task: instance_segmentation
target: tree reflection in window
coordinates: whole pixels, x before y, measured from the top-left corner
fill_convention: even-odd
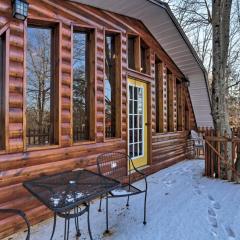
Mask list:
[[[52,34],[53,30],[50,28],[44,28],[28,27],[27,52],[27,99],[26,114],[27,136],[27,145],[38,145],[53,144],[53,110],[52,112],[53,95],[52,58]]]
[[[115,137],[116,135],[115,131],[116,125],[115,113],[116,109],[116,103],[115,105],[116,99],[116,82],[115,77],[116,79],[115,73],[116,63],[115,42],[115,36],[113,35],[106,35],[105,42],[105,136],[106,138]]]
[[[75,142],[82,140],[89,140],[89,107],[90,103],[89,98],[89,75],[88,71],[89,67],[89,34],[85,32],[74,32],[73,39],[73,46],[74,44],[73,51],[73,138]]]

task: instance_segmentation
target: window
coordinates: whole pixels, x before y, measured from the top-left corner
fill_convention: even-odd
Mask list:
[[[185,100],[185,130],[189,131],[190,129],[190,121],[189,110],[187,100]]]
[[[90,120],[90,85],[89,81],[90,77],[89,70],[90,61],[89,56],[89,42],[90,34],[87,32],[74,32],[73,37],[73,141],[76,142],[83,140],[89,140]]]
[[[27,138],[27,146],[40,145],[45,145],[54,144],[54,118],[55,114],[53,108],[57,109],[56,104],[54,107],[54,98],[56,93],[54,84],[53,51],[53,34],[54,30],[51,28],[42,28],[29,26],[27,33],[27,89],[26,116]]]
[[[116,102],[117,98],[116,87],[117,80],[116,82],[116,36],[114,35],[106,35],[105,40],[105,137],[107,138],[111,138],[116,137],[116,108],[117,110]]]
[[[163,132],[163,74],[162,63],[160,59],[156,56],[155,59],[155,80],[156,92],[155,90],[156,96],[155,95],[156,102],[156,132]]]
[[[132,36],[129,36],[128,39],[128,67],[132,69],[135,69],[136,65],[135,67],[135,45],[136,37]]]
[[[168,132],[173,132],[174,128],[173,127],[173,76],[172,74],[168,69],[167,74],[167,113],[168,125],[167,123],[168,128]]]
[[[182,131],[182,118],[183,120],[182,111],[182,85],[180,80],[178,78],[176,81],[176,91],[177,97],[176,95],[177,105],[177,129],[178,131]]]
[[[5,38],[4,36],[0,36],[0,116],[1,122],[0,139],[0,148],[1,150],[4,146],[4,131],[3,131],[5,127],[4,112],[4,107],[3,109],[4,101],[4,71],[5,66],[4,62],[5,56]]]
[[[141,58],[141,66],[140,70],[142,73],[146,73],[149,74],[149,63],[150,65],[149,58],[149,49],[145,43],[141,40],[140,48]]]

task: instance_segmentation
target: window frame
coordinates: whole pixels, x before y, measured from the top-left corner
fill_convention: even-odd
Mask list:
[[[9,55],[9,39],[10,33],[9,29],[3,29],[3,32],[0,33],[0,40],[1,42],[0,46],[0,50],[2,54],[0,61],[1,66],[0,69],[0,79],[2,79],[1,83],[0,84],[0,113],[1,124],[2,124],[1,130],[1,134],[2,138],[0,140],[0,152],[4,152],[7,150],[8,134],[7,128],[8,124],[8,95],[9,97],[8,90],[8,75],[9,67],[8,63]]]
[[[106,29],[104,33],[104,131],[103,133],[104,137],[104,141],[110,141],[114,139],[120,139],[122,136],[122,123],[121,125],[122,119],[122,67],[121,63],[122,53],[122,34],[120,31],[116,31],[108,30]],[[105,123],[106,119],[105,110],[106,112],[105,99],[105,74],[106,68],[105,70],[106,58],[106,37],[108,36],[114,36],[115,40],[115,89],[116,87],[115,96],[115,136],[111,137],[106,137],[106,125]],[[121,107],[116,107],[119,106]]]
[[[140,72],[144,74],[150,75],[150,48],[141,37],[140,42]],[[144,56],[143,54],[144,51]]]
[[[156,115],[156,133],[163,133],[164,131],[164,120],[163,122],[164,115],[163,96],[163,63],[160,58],[156,55],[155,56],[155,95],[156,103],[155,101]]]
[[[92,143],[96,142],[96,110],[95,89],[95,73],[96,69],[95,65],[96,59],[96,28],[88,26],[77,25],[73,25],[71,30],[72,42],[72,54],[71,61],[73,61],[73,47],[74,47],[73,40],[73,36],[74,32],[83,32],[87,33],[89,38],[88,51],[88,64],[89,62],[88,70],[89,98],[91,102],[90,106],[89,107],[89,126],[88,135],[89,135],[88,139],[86,139],[74,142],[73,135],[73,80],[73,62],[71,64],[71,80],[72,78],[71,85],[71,145],[80,145],[85,144]]]
[[[127,37],[127,64],[128,68],[132,70],[137,70],[137,64],[138,60],[136,56],[137,56],[138,48],[138,36],[130,34],[128,34]],[[129,63],[129,39],[132,39],[133,43],[133,55],[132,59],[133,63],[133,66],[130,66]]]
[[[167,132],[174,132],[174,76],[172,72],[168,69],[167,70]]]
[[[183,90],[182,82],[178,77],[176,80],[176,98],[177,104],[176,102],[177,108],[177,131],[183,131],[183,106],[182,108]]]
[[[33,18],[28,18],[24,25],[24,33],[25,31],[24,37],[26,44],[27,49],[27,37],[28,27],[44,29],[45,28],[52,28],[51,47],[51,60],[52,66],[51,66],[53,90],[54,94],[50,97],[52,98],[51,111],[53,126],[53,135],[51,136],[53,139],[53,143],[44,145],[28,145],[27,140],[27,117],[26,113],[27,107],[27,60],[26,62],[27,54],[27,50],[24,51],[24,96],[23,106],[24,112],[23,122],[24,126],[24,151],[29,151],[36,150],[57,148],[57,147],[61,146],[61,129],[60,125],[61,117],[61,94],[60,96],[61,89],[61,85],[62,69],[61,71],[62,64],[61,49],[62,45],[61,41],[62,39],[61,35],[62,31],[62,23],[59,21],[49,21],[41,20]]]

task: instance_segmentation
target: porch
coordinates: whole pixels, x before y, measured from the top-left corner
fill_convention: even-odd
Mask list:
[[[110,200],[110,226],[111,234],[108,236],[103,236],[105,225],[105,205],[101,213],[97,212],[98,204],[98,199],[91,206],[91,219],[93,239],[116,239],[120,240],[131,239],[158,239],[165,240],[169,239],[174,240],[208,240],[212,239],[227,240],[239,239],[240,231],[238,220],[240,217],[240,208],[239,204],[240,190],[239,185],[220,180],[203,177],[204,171],[204,160],[188,160],[162,170],[148,177],[149,186],[148,209],[148,222],[146,226],[142,225],[142,207],[143,202],[139,200],[143,197],[140,195],[130,199],[130,207],[126,210],[124,199],[118,199]],[[31,239],[36,240],[49,239],[52,227],[52,218],[31,228]],[[88,239],[88,235],[85,215],[80,220],[80,227],[82,235],[80,239]],[[64,223],[59,218],[54,239],[60,239],[63,234],[63,229]],[[23,232],[6,239],[23,240],[25,235]],[[74,224],[72,224],[70,239],[76,239],[75,234]],[[140,181],[136,183],[140,188],[144,181]]]

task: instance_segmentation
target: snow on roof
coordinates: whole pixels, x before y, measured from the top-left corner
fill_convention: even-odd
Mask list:
[[[72,0],[84,4],[131,17],[141,20],[179,68],[185,76],[190,81],[190,85],[189,89],[195,115],[197,124],[199,127],[204,126],[213,127],[213,121],[211,113],[211,100],[209,92],[207,77],[205,69],[197,54],[193,48],[189,40],[176,19],[169,7],[168,4],[158,0],[90,0]]]

